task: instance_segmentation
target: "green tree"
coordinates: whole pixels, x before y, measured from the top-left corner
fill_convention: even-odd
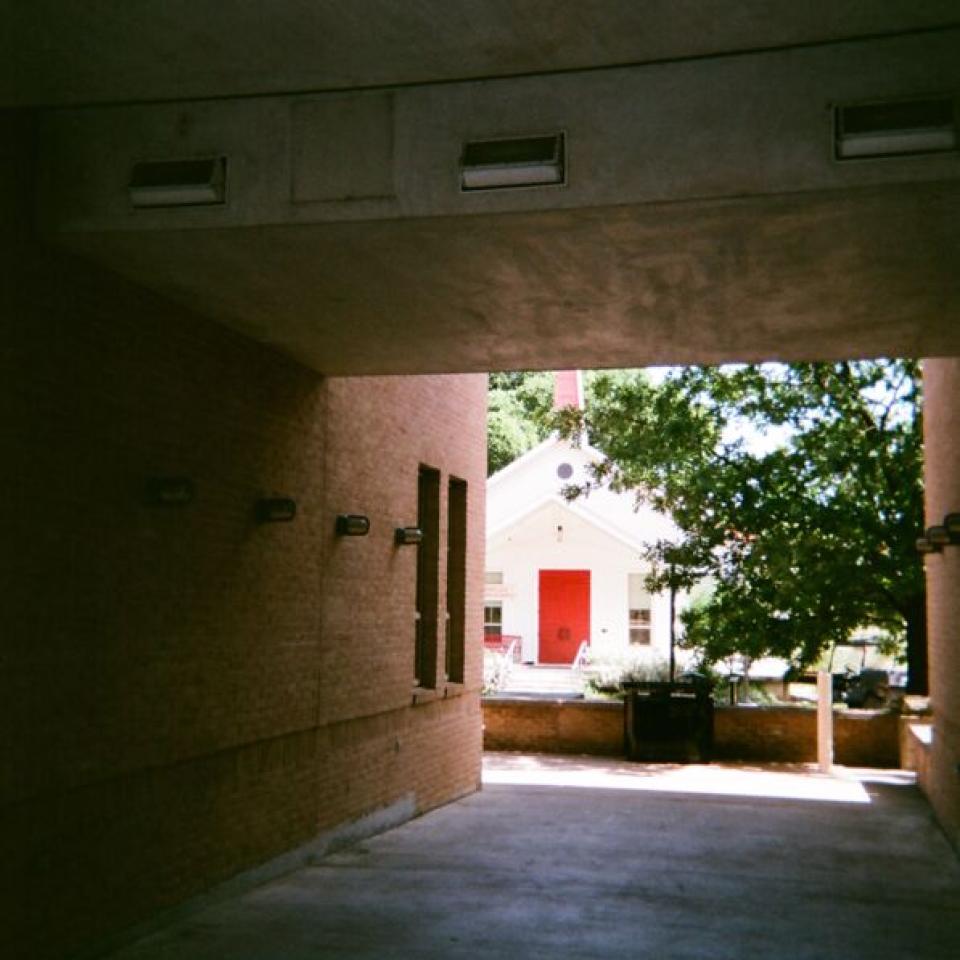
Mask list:
[[[591,403],[582,415],[567,410],[559,419],[567,436],[585,431],[605,456],[592,482],[607,482],[672,515],[680,532],[675,541],[652,544],[650,588],[690,587],[708,578],[713,592],[685,613],[685,643],[702,650],[709,662],[737,653],[747,656],[781,655],[801,666],[811,664],[830,643],[846,640],[855,628],[873,627],[906,642],[911,691],[926,690],[925,577],[913,544],[922,524],[922,459],[919,366],[912,361],[880,361],[676,369],[657,385],[642,376],[593,379]],[[570,488],[571,497],[588,492],[581,488]]]
[[[551,429],[550,418],[553,396],[553,381],[551,373],[509,372],[488,375],[488,414],[487,419],[488,475],[497,472],[548,436]]]

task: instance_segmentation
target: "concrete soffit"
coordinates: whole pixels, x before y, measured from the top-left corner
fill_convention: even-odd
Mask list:
[[[956,96],[960,90],[960,26],[954,28],[620,67],[375,89],[49,110],[40,119],[38,222],[45,236],[326,375],[433,373],[703,362],[960,353],[960,151],[840,163],[834,156],[834,105],[903,97]],[[466,144],[486,139],[563,135],[563,182],[521,189],[464,190],[460,170]],[[223,158],[225,186],[210,203],[137,206],[129,189],[137,165]]]

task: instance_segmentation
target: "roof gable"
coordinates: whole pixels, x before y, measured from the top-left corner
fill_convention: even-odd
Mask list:
[[[487,521],[488,537],[550,500],[565,502],[562,493],[564,486],[589,481],[589,464],[603,460],[602,454],[587,444],[577,447],[555,434],[490,478],[487,483]],[[636,506],[634,495],[630,492],[614,493],[606,487],[599,487],[569,504],[577,515],[603,529],[616,531],[619,538],[633,545],[648,543],[674,535],[676,529],[669,518],[644,505]]]
[[[640,552],[650,540],[641,536],[637,536],[631,531],[621,529],[606,523],[603,519],[591,514],[582,508],[577,501],[571,502],[555,496],[548,496],[513,516],[496,529],[488,529],[487,538],[489,542],[494,542],[516,530],[541,513],[549,509],[556,509],[583,522],[604,536],[633,551]]]

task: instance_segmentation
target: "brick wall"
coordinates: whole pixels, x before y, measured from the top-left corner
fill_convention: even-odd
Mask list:
[[[813,762],[817,759],[816,740],[816,711],[801,707],[718,707],[715,712],[716,759],[725,759],[791,762]],[[837,763],[850,766],[881,767],[899,767],[899,719],[897,714],[868,711],[847,711],[834,713],[834,758]]]
[[[484,461],[484,377],[329,382],[273,352],[78,260],[39,245],[29,234],[30,124],[21,117],[0,117],[0,228],[3,253],[0,434],[4,451],[4,495],[0,499],[0,558],[4,616],[0,663],[0,918],[5,956],[60,957],[312,838],[318,832],[414,794],[417,809],[424,810],[476,787],[480,771],[480,650],[469,650],[465,685],[439,688],[433,702],[413,706],[411,620],[415,549],[392,547],[392,525],[415,522],[416,464],[425,462],[471,482],[467,637],[479,637]],[[184,475],[196,483],[195,502],[179,508],[151,508],[142,497],[146,477]],[[294,523],[256,524],[253,509],[256,498],[274,492],[297,499]],[[343,509],[370,514],[374,529],[368,538],[334,539],[332,518]]]
[[[489,750],[525,750],[552,753],[577,753],[620,756],[624,753],[622,704],[618,702],[552,701],[488,698],[483,701],[484,745]],[[716,707],[714,759],[774,762],[811,762],[816,760],[816,711],[800,707]],[[899,767],[899,730],[897,714],[866,711],[852,711],[835,715],[835,758],[838,763],[852,766]]]
[[[329,381],[326,474],[325,563],[321,631],[326,639],[318,660],[324,688],[318,707],[320,723],[326,725],[320,808],[323,821],[333,823],[414,789],[419,811],[478,787],[481,750],[479,689],[482,681],[482,615],[486,377],[465,376],[348,378]],[[421,463],[441,470],[440,607],[445,608],[447,495],[450,476],[468,480],[467,639],[463,685],[445,682],[442,617],[433,689],[413,691],[416,563],[416,547],[394,545],[394,529],[417,524],[417,474]],[[334,537],[334,518],[339,512],[368,515],[372,527],[367,537]]]
[[[484,747],[489,750],[509,750],[619,756],[623,755],[623,706],[618,702],[524,700],[492,697],[483,700]]]
[[[960,546],[951,546],[926,558],[930,694],[933,717],[933,735],[928,757],[924,786],[940,821],[956,847],[960,848]],[[925,495],[926,521],[928,525],[940,524],[946,514],[960,510],[960,358],[926,359],[923,366],[924,387]]]

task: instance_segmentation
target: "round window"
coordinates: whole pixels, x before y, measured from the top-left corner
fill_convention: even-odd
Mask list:
[[[566,480],[573,476],[573,468],[571,464],[564,462],[557,467],[557,474],[559,478]]]

